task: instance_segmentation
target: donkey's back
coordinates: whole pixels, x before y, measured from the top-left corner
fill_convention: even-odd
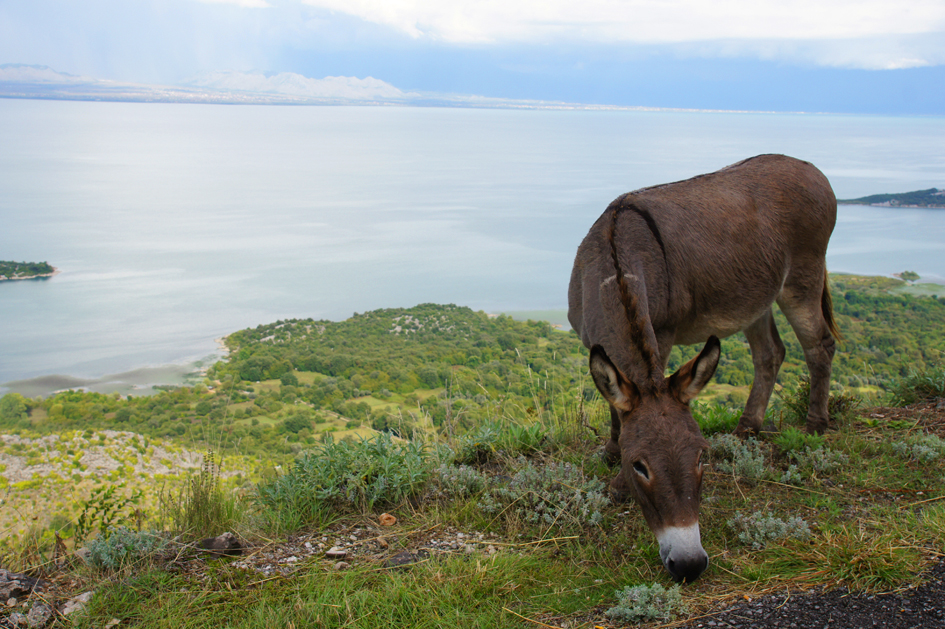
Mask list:
[[[591,229],[578,251],[569,289],[569,320],[586,346],[623,344],[621,326],[613,324],[618,315],[602,301],[601,285],[615,274],[608,234],[613,234],[622,269],[632,275],[655,335],[654,341],[665,368],[672,345],[703,343],[712,335],[723,338],[744,330],[751,347],[756,376],[739,431],[758,431],[784,351],[771,314],[771,304],[778,302],[802,343],[812,379],[812,400],[807,429],[820,432],[826,427],[826,400],[835,329],[826,282],[825,253],[836,219],[836,199],[827,178],[812,164],[782,155],[759,155],[715,172],[679,182],[640,189],[617,198]],[[613,231],[606,225],[614,218]]]

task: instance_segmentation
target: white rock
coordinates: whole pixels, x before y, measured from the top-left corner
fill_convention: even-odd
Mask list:
[[[337,546],[334,546],[325,553],[326,557],[334,559],[344,559],[347,555],[347,551],[344,549]]]

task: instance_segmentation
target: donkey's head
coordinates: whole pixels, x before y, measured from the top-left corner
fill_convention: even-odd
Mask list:
[[[720,357],[720,342],[711,336],[702,352],[669,378],[648,379],[645,385],[635,383],[615,365],[599,344],[591,349],[590,370],[597,387],[617,413],[620,423],[621,470],[611,485],[620,493],[629,492],[637,501],[649,526],[659,540],[661,561],[675,580],[692,582],[707,568],[708,556],[701,545],[698,519],[701,494],[703,456],[708,446],[690,412],[689,403],[707,383],[714,373]]]

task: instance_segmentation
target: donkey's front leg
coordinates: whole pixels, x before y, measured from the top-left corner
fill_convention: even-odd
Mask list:
[[[761,431],[765,412],[773,390],[778,372],[785,356],[785,348],[780,338],[771,309],[745,329],[744,333],[749,343],[754,369],[754,378],[744,412],[735,431],[736,435],[754,435]]]
[[[610,405],[611,425],[611,436],[604,448],[604,459],[607,464],[611,466],[617,465],[621,463],[621,451],[619,445],[619,439],[621,431],[621,424],[616,409]]]

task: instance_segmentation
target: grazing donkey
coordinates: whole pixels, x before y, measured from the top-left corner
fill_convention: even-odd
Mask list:
[[[826,429],[830,374],[837,334],[826,280],[825,251],[836,220],[836,198],[825,176],[811,164],[781,155],[761,155],[689,180],[637,190],[617,198],[591,228],[578,250],[569,286],[569,321],[590,351],[590,371],[598,389],[611,405],[611,436],[604,450],[611,462],[621,461],[621,470],[611,484],[616,493],[635,497],[659,542],[661,560],[674,579],[693,581],[708,567],[708,557],[701,544],[698,520],[702,475],[701,457],[708,446],[687,406],[714,374],[721,354],[719,339],[743,330],[751,348],[755,378],[736,434],[758,433],[785,351],[773,319],[772,304],[777,302],[793,328],[803,348],[811,380],[807,432],[820,434]],[[663,375],[674,344],[706,343],[700,354],[666,379]]]

